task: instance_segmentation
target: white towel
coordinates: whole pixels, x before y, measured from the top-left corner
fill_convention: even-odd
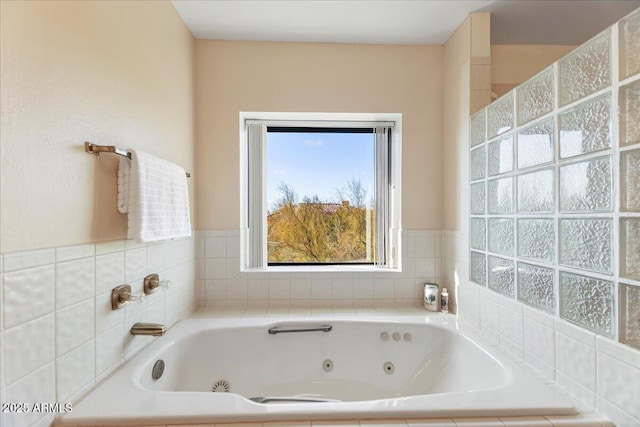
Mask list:
[[[145,153],[127,149],[131,154],[131,159],[123,158],[120,162],[118,176],[118,210],[123,213],[128,213],[128,238],[146,242],[182,237],[191,236],[191,230],[188,187],[185,171],[182,167]]]

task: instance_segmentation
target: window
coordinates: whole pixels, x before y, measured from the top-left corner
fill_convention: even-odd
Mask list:
[[[400,153],[399,126],[395,120],[281,120],[241,117],[243,164],[243,217],[244,267],[249,268],[292,266],[342,266],[369,265],[376,268],[397,268],[397,256],[399,221],[399,179]]]

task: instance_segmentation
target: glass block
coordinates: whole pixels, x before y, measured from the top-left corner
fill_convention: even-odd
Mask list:
[[[559,231],[560,235],[560,264],[599,272],[612,273],[612,221],[608,219],[560,219]]]
[[[484,182],[478,182],[480,183],[471,184],[471,206],[470,208],[471,214],[485,214],[485,205],[486,197],[485,186]]]
[[[620,60],[620,78],[624,79],[640,72],[640,12],[637,11],[619,21],[619,38]]]
[[[628,145],[640,142],[640,79],[634,83],[620,88],[619,96],[620,112],[620,146]]]
[[[553,120],[552,118],[528,127],[518,132],[517,141],[517,146],[518,168],[521,169],[528,167],[552,162],[554,158],[554,129]]]
[[[620,218],[620,276],[640,281],[640,217],[636,218]]]
[[[560,317],[604,335],[609,336],[614,336],[614,287],[612,282],[565,272],[560,272]]]
[[[514,127],[514,108],[513,93],[509,92],[491,104],[487,107],[487,137],[490,139],[511,129]]]
[[[488,175],[492,176],[512,171],[513,169],[513,134],[506,137],[489,143],[488,146]]]
[[[640,212],[640,149],[627,151],[621,152],[620,155],[621,203],[621,210],[629,212]]]
[[[610,37],[610,29],[608,29],[592,39],[559,61],[559,105],[562,106],[584,97],[606,87],[611,84]]]
[[[473,181],[485,178],[486,162],[486,150],[484,146],[483,147],[477,148],[471,151],[470,170],[470,179]]]
[[[513,256],[514,252],[514,232],[513,219],[503,218],[492,218],[488,220],[488,245],[489,251],[499,254],[510,256]]]
[[[553,168],[543,170],[518,176],[517,189],[517,206],[518,212],[554,212],[554,189]]]
[[[487,190],[488,212],[491,214],[501,214],[512,213],[514,208],[513,197],[513,177],[491,180],[487,182]]]
[[[611,147],[611,118],[610,95],[607,94],[577,106],[559,115],[560,139],[560,158],[566,158],[606,149]]]
[[[548,68],[516,89],[517,103],[517,117],[518,125],[524,124],[553,110],[554,89],[553,84],[553,68]]]
[[[484,218],[471,218],[470,223],[470,229],[471,233],[470,238],[470,243],[472,249],[486,250],[486,222]]]
[[[518,219],[517,223],[518,251],[518,256],[550,262],[554,262],[555,258],[555,233],[552,219]]]
[[[470,123],[470,146],[473,147],[481,144],[485,142],[486,130],[486,109],[484,109],[471,116]]]
[[[620,341],[637,349],[640,349],[640,287],[620,283],[620,316],[621,320],[620,337]]]
[[[518,293],[518,300],[532,306],[543,310],[553,314],[555,310],[554,277],[554,272],[552,269],[519,262],[518,267],[517,285]]]
[[[471,257],[470,280],[480,285],[486,286],[486,255],[478,252],[471,251]]]
[[[510,260],[491,256],[488,257],[489,267],[489,278],[488,287],[502,294],[513,298],[515,295],[514,266],[514,262]]]
[[[559,178],[560,194],[559,203],[561,212],[612,212],[612,176],[611,155],[560,167]]]

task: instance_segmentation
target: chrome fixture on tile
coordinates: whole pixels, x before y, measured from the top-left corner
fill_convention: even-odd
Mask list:
[[[111,302],[112,310],[123,308],[126,304],[135,303],[140,303],[145,300],[146,295],[139,293],[134,294],[131,290],[131,286],[127,284],[122,285],[118,286],[112,290],[111,298]]]
[[[130,334],[133,335],[158,336],[163,336],[166,332],[166,328],[164,325],[153,323],[148,323],[140,322],[133,325],[130,330]]]
[[[168,289],[171,284],[170,280],[160,280],[158,274],[150,274],[144,278],[144,294],[148,295],[153,293],[159,289],[157,288],[161,288],[164,290]]]

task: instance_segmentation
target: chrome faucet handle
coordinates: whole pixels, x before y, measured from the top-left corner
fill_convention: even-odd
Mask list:
[[[144,280],[144,293],[147,295],[154,293],[158,288],[165,290],[167,290],[172,283],[168,280],[160,280],[159,275],[154,273],[147,276]]]
[[[132,303],[141,303],[146,299],[146,295],[142,293],[133,293],[131,290],[131,286],[127,284],[122,285],[118,286],[112,290],[111,301],[111,305],[113,310],[122,308],[126,305]]]

